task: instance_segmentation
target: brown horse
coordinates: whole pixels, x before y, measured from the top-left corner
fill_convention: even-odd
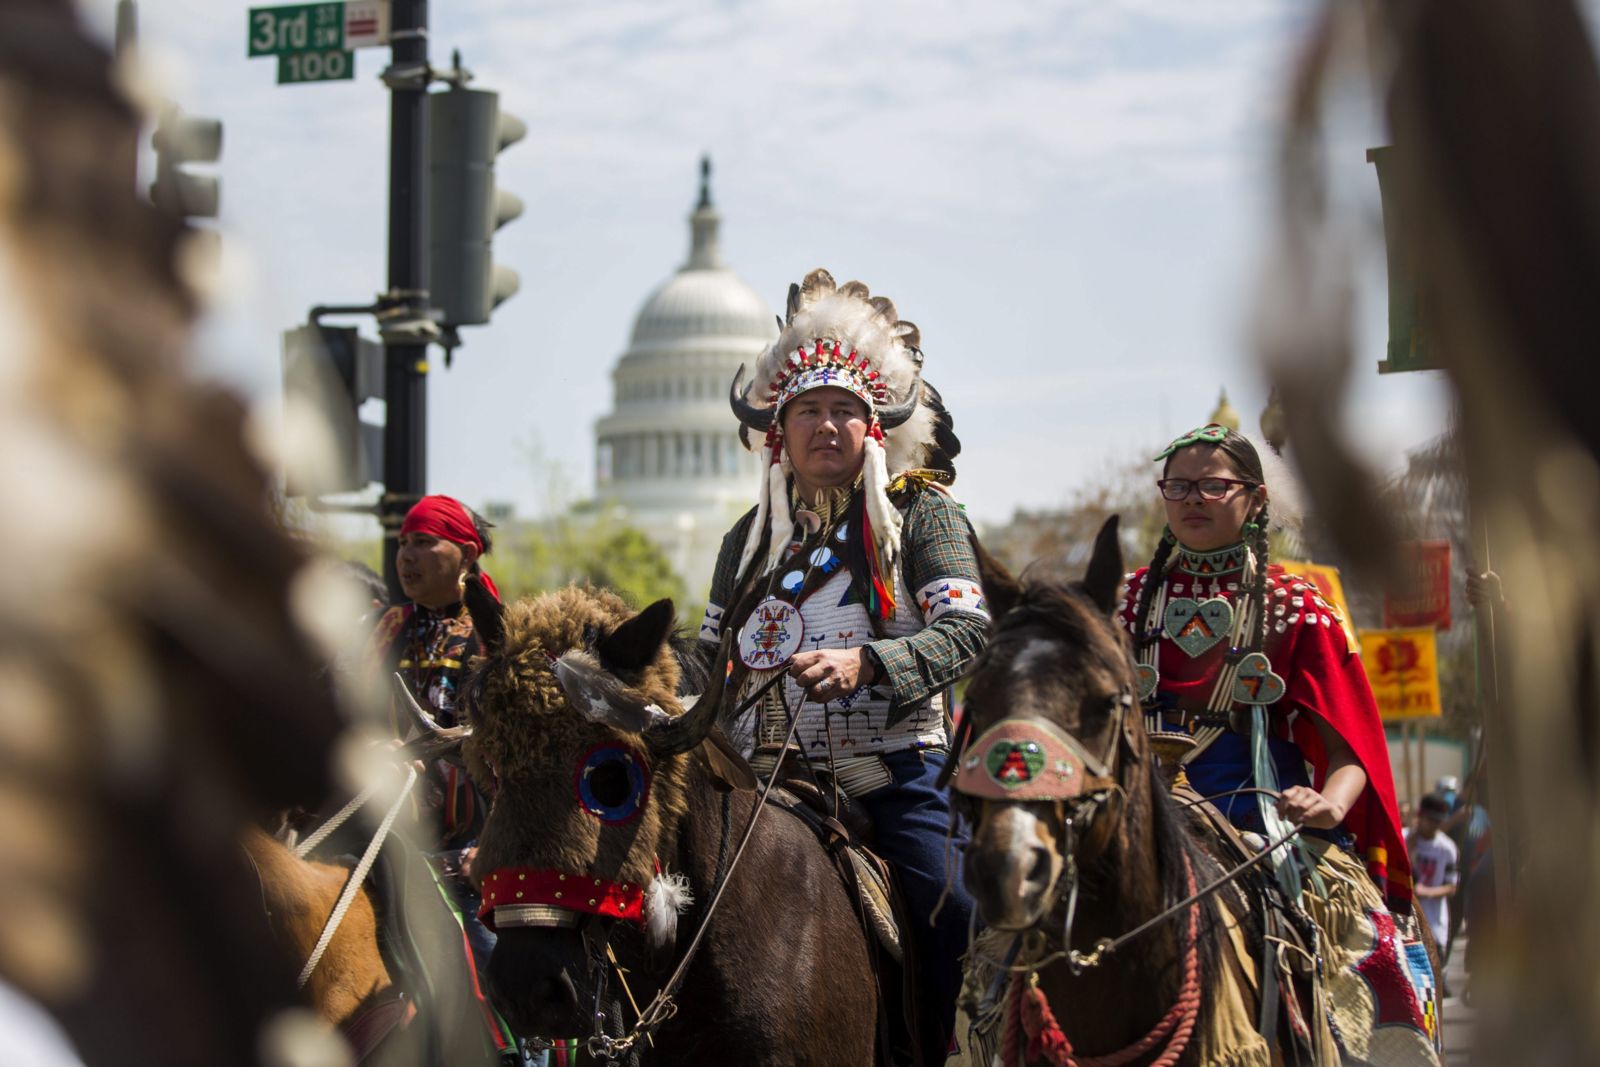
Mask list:
[[[278,835],[252,828],[242,842],[260,885],[262,908],[278,943],[303,971],[302,996],[315,1012],[346,1040],[358,1063],[384,1067],[406,1067],[443,1062],[490,1065],[500,1060],[484,1003],[473,994],[477,983],[459,924],[446,902],[428,861],[414,843],[428,831],[401,818],[384,832],[378,815],[391,805],[397,816],[410,808],[410,791],[400,786],[407,761],[459,760],[466,727],[441,728],[396,677],[397,696],[414,721],[418,736],[393,754],[392,779],[382,780],[358,815],[345,821],[324,818],[306,829],[327,826],[312,849],[290,849]],[[365,874],[357,889],[350,886],[359,871]],[[338,921],[330,920],[347,895]],[[384,763],[378,762],[374,773],[384,774]],[[284,817],[282,826],[301,821]],[[330,926],[327,944],[318,948]]]
[[[1224,1040],[1261,1041],[1253,1032],[1255,996],[1239,982],[1237,942],[1253,957],[1260,943],[1244,899],[1235,889],[1205,898],[1103,957],[1095,956],[1096,945],[1134,930],[1182,901],[1222,872],[1195,817],[1172,802],[1160,779],[1134,698],[1133,664],[1123,636],[1110,619],[1122,574],[1115,516],[1101,531],[1084,581],[1065,584],[1037,580],[1021,585],[984,554],[984,587],[996,619],[990,644],[975,665],[966,693],[957,789],[994,752],[997,723],[1010,722],[1019,755],[1045,753],[1032,781],[1065,783],[1012,799],[955,794],[974,829],[965,860],[965,879],[990,930],[975,947],[973,961],[1015,967],[1015,978],[999,967],[987,973],[1013,1010],[993,1036],[999,1042],[1009,1031],[1007,1067],[1029,1060],[1015,1013],[1030,999],[1035,1016],[1024,1029],[1085,1056],[1105,1056],[1144,1043],[1148,1050],[1123,1062],[1207,1063],[1201,1045],[1217,1046],[1225,1014],[1248,1022]],[[1013,933],[1025,933],[1015,957],[994,960]],[[1044,1009],[1023,975],[1034,973]],[[1063,955],[1071,948],[1089,959],[1072,962]]]
[[[676,1012],[630,1050],[650,1060],[764,1065],[873,1063],[878,1005],[867,947],[846,888],[811,829],[780,811],[767,811],[736,864],[731,861],[758,802],[755,791],[729,788],[730,761],[711,736],[719,701],[713,692],[684,713],[679,698],[680,666],[669,642],[674,615],[670,601],[659,601],[635,616],[611,593],[574,587],[502,608],[469,579],[467,601],[486,654],[464,688],[474,732],[466,747],[469,767],[498,786],[473,870],[497,921],[499,939],[489,967],[492,997],[520,1034],[591,1036],[599,1023],[615,1037],[661,992],[702,923],[705,936],[671,999]],[[728,865],[725,892],[709,920],[706,910]]]

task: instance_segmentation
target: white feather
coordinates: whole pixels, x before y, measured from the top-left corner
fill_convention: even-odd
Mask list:
[[[869,437],[865,443],[865,452],[863,486],[867,510],[875,540],[881,546],[886,572],[883,576],[884,581],[892,584],[894,580],[894,564],[899,555],[903,517],[890,501],[886,493],[890,477],[887,467],[885,449],[874,439]]]
[[[781,465],[773,465],[769,470],[768,486],[770,522],[770,534],[767,558],[762,569],[763,574],[776,567],[786,552],[793,532],[794,522],[790,506],[786,473]]]
[[[763,445],[760,453],[762,473],[758,494],[757,510],[747,534],[736,571],[736,579],[743,578],[757,547],[765,523],[770,501],[769,482],[769,472],[772,466],[772,451],[770,445]]]
[[[646,933],[651,944],[658,948],[670,945],[676,938],[678,916],[695,902],[688,878],[683,873],[672,873],[664,870],[651,881],[647,890],[644,912]]]

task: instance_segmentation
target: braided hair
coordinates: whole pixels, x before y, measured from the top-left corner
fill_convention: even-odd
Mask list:
[[[1156,639],[1156,634],[1148,631],[1148,618],[1156,590],[1163,582],[1168,561],[1176,543],[1176,538],[1169,526],[1164,529],[1148,568],[1144,583],[1140,593],[1134,617],[1135,623],[1135,648],[1143,648]]]
[[[1270,520],[1268,505],[1264,502],[1259,512],[1247,522],[1241,532],[1255,563],[1255,576],[1249,592],[1256,612],[1256,626],[1248,641],[1248,650],[1257,651],[1264,647],[1268,615],[1266,610],[1267,576],[1269,553],[1267,532]],[[1178,540],[1169,527],[1165,528],[1150,563],[1135,611],[1135,643],[1141,648],[1158,636],[1147,632],[1149,625],[1148,617],[1156,590],[1163,582],[1167,565]],[[1230,429],[1219,442],[1204,442],[1224,455],[1235,469],[1247,479],[1262,486],[1266,484],[1262,461],[1254,445],[1247,437]],[[1169,466],[1175,450],[1166,455],[1163,467],[1163,478]]]

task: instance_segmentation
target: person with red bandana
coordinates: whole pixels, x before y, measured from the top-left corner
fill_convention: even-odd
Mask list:
[[[399,673],[419,702],[445,727],[456,725],[456,702],[459,685],[471,659],[481,651],[471,618],[461,600],[466,575],[475,573],[490,592],[498,594],[480,562],[492,546],[488,522],[451,497],[431,494],[418,502],[403,519],[396,558],[400,586],[409,602],[390,608],[379,620],[369,646],[369,660],[377,670]],[[430,770],[428,796],[439,816],[438,849],[462,849],[475,838],[483,816],[483,802],[461,769],[445,763]],[[398,707],[391,707],[391,726],[401,738],[410,726]]]
[[[461,680],[482,648],[462,599],[466,576],[475,574],[486,589],[498,598],[498,590],[480,562],[493,546],[488,522],[458,501],[445,495],[428,495],[411,508],[402,523],[396,557],[399,581],[408,602],[389,608],[379,620],[367,649],[371,670],[399,674],[418,701],[444,727],[457,725],[457,701]],[[495,937],[477,918],[480,902],[462,868],[469,863],[488,804],[464,770],[442,759],[426,769],[423,786],[424,806],[432,821],[429,857],[456,903],[479,975],[493,948]],[[506,1063],[521,1063],[515,1038],[497,1018],[490,1031]],[[403,710],[391,702],[391,729],[403,740],[412,727]]]

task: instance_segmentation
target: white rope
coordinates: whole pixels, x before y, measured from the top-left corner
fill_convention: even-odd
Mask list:
[[[375,794],[382,784],[382,779],[375,781],[355,797],[321,826],[292,850],[296,858],[304,859],[312,851],[341,826]]]
[[[297,989],[303,988],[314,971],[369,873],[381,848],[418,777],[415,766],[408,765],[406,780],[397,798],[385,815],[368,847],[350,876],[310,956],[297,978]],[[375,786],[365,790],[359,800],[363,800],[375,790]]]

